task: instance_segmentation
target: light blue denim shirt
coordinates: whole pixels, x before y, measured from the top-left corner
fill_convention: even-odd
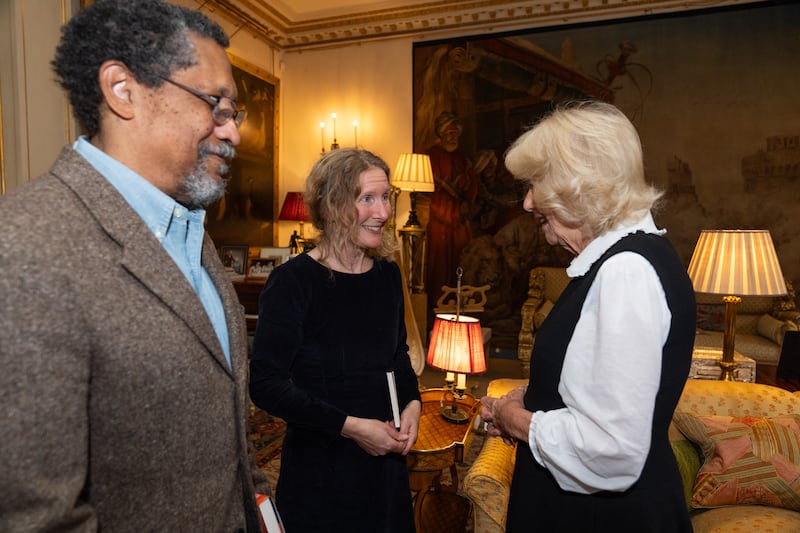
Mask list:
[[[74,144],[74,149],[114,186],[142,219],[158,241],[162,244],[191,285],[203,304],[219,339],[229,365],[230,361],[230,349],[226,318],[219,294],[206,270],[201,266],[201,256],[204,231],[205,210],[201,209],[191,211],[178,203],[145,179],[92,145],[85,136],[81,136]]]

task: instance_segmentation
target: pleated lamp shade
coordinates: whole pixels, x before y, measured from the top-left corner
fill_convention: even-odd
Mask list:
[[[478,374],[486,371],[486,364],[480,323],[478,319],[466,316],[449,314],[438,314],[435,318],[427,356],[427,364],[434,368],[448,372],[463,374]]]
[[[432,169],[429,155],[425,154],[411,153],[401,155],[396,166],[392,180],[392,185],[404,191],[421,192],[433,192],[435,189]]]
[[[777,296],[786,294],[786,286],[769,230],[702,230],[688,268],[688,272],[696,292],[737,296]]]
[[[309,220],[302,192],[287,192],[286,196],[279,215],[278,219],[282,221],[297,221],[304,222]]]

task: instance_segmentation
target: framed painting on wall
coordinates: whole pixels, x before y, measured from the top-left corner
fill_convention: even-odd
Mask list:
[[[534,266],[565,266],[570,258],[560,250],[546,244],[537,221],[520,207],[524,191],[503,166],[503,156],[514,140],[553,107],[571,100],[597,99],[615,104],[632,120],[642,139],[647,179],[665,192],[663,207],[655,212],[656,224],[664,228],[687,266],[701,229],[770,229],[786,277],[797,283],[800,276],[800,244],[793,223],[800,215],[800,101],[797,97],[797,29],[800,25],[800,4],[778,0],[689,12],[416,43],[413,50],[414,152],[430,153],[437,187],[433,194],[418,194],[417,211],[428,231],[426,287],[429,302],[436,302],[442,284],[454,286],[456,266],[464,267],[464,284],[493,286],[481,322],[493,329],[493,340],[518,335],[520,308],[527,292],[528,272]]]
[[[236,157],[230,166],[227,189],[224,197],[207,208],[206,228],[215,243],[226,243],[255,246],[271,246],[276,239],[278,230],[275,222],[278,206],[278,120],[280,80],[261,68],[228,53],[238,94],[237,106],[247,111],[246,119],[239,129],[241,140]],[[80,8],[85,10],[94,0],[80,0]]]
[[[229,54],[233,75],[238,91],[237,106],[246,109],[247,115],[239,130],[241,142],[230,168],[225,196],[207,209],[206,227],[213,240],[218,243],[228,243],[252,246],[271,246],[277,237],[277,227],[274,221],[277,212],[278,192],[277,187],[278,151],[277,136],[279,100],[279,80],[265,71]]]

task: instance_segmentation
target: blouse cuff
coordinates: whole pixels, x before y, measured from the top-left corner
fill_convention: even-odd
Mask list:
[[[537,463],[544,467],[535,438],[538,421],[543,413],[543,411],[536,411],[531,418],[528,433],[528,444],[532,454]]]

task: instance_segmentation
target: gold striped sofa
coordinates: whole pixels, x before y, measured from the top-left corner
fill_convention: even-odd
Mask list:
[[[686,385],[675,414],[712,415],[734,417],[776,417],[800,414],[800,394],[761,384],[689,379]],[[500,438],[487,436],[483,448],[464,478],[463,493],[472,502],[475,533],[499,533],[505,531],[506,509],[514,466],[515,447],[504,444]],[[695,533],[717,532],[722,533],[750,533],[754,531],[800,531],[800,512],[786,508],[798,503],[789,501],[785,507],[760,504],[736,504],[707,509],[691,508],[690,512]],[[702,456],[698,448],[690,444],[674,423],[670,428],[670,438],[678,457],[688,501],[690,501]],[[526,380],[514,379],[497,379],[489,383],[487,395],[500,396],[512,389],[526,384]],[[679,451],[697,454],[689,461],[682,460]],[[795,492],[800,492],[800,475],[793,482]],[[794,460],[797,465],[799,458],[795,455]],[[800,454],[796,448],[792,453]]]

